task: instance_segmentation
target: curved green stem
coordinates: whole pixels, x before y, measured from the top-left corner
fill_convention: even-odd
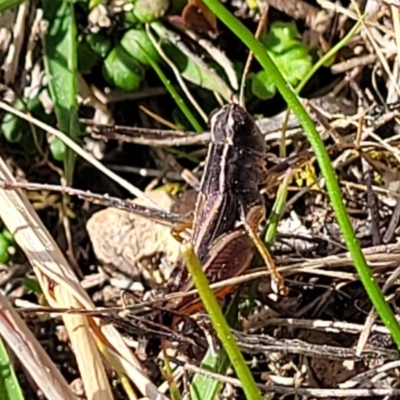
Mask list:
[[[341,40],[334,46],[316,62],[309,72],[302,80],[297,86],[295,90],[298,95],[309,80],[316,72],[320,67],[326,63],[329,59],[333,57],[351,40],[358,29],[361,25],[361,21],[360,19],[346,35],[342,40]]]
[[[210,287],[204,272],[191,244],[182,246],[181,256],[184,261],[201,299],[208,314],[215,330],[232,364],[241,383],[247,399],[262,400],[261,394],[238,346],[219,305]]]
[[[179,108],[195,130],[195,131],[199,133],[204,131],[203,127],[198,121],[177,91],[158,64],[146,51],[142,46],[140,46],[142,50],[146,55],[151,67],[152,67],[172,97],[175,101]],[[157,46],[155,39],[147,33],[148,35],[153,44],[153,45]]]

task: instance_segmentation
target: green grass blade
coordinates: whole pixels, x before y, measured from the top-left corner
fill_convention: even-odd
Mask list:
[[[243,389],[247,399],[261,400],[262,396],[239,348],[231,332],[227,322],[217,301],[212,291],[209,286],[208,282],[201,265],[197,257],[194,252],[191,243],[182,247],[182,258],[199,293],[199,295],[208,314],[215,330],[223,346],[238,377],[242,384]]]
[[[149,59],[150,64],[174,100],[177,105],[190,123],[195,131],[199,133],[203,132],[204,130],[200,123],[197,120],[186,104],[184,100],[179,94],[175,88],[159,66],[155,61],[150,58]]]
[[[203,132],[204,130],[201,124],[199,123],[194,115],[186,104],[184,100],[172,84],[156,61],[151,58],[147,53],[145,49],[142,46],[142,51],[147,54],[147,58],[149,63],[163,83],[165,87],[168,91],[181,111],[192,126],[195,131],[199,133]],[[151,34],[149,29],[147,29],[147,33],[155,48],[159,50],[159,45],[155,39]]]
[[[289,184],[292,176],[292,170],[289,169],[286,173],[283,181],[279,187],[276,199],[273,206],[270,214],[264,241],[268,248],[271,247],[275,239],[278,228],[279,223],[281,219],[286,203],[287,196]]]
[[[3,342],[0,337],[0,340],[0,391],[1,395],[0,398],[3,400],[23,400],[24,398],[22,391],[15,373],[11,363],[10,359]]]
[[[43,1],[43,9],[44,13],[43,17],[49,24],[47,32],[44,38],[44,59],[50,93],[55,105],[55,111],[59,129],[69,136],[73,140],[77,141],[79,134],[80,126],[79,128],[77,93],[77,32],[74,11],[73,2],[59,0]],[[75,154],[68,148],[64,144],[60,144],[63,155],[66,182],[71,185],[75,159]]]
[[[170,362],[168,356],[166,356],[164,362],[164,369],[163,374],[164,378],[168,383],[169,381],[169,387],[170,395],[172,400],[182,400],[182,398],[177,384],[173,376],[173,370],[171,367]]]
[[[312,76],[316,73],[319,68],[323,65],[330,59],[336,55],[351,39],[355,34],[361,25],[362,21],[360,19],[346,35],[343,39],[342,39],[317,61],[309,72],[296,87],[296,92],[298,95],[304,87]]]
[[[190,385],[190,391],[192,400],[212,400],[216,399],[222,388],[222,383],[213,377],[202,374],[195,374]],[[225,350],[221,348],[216,351],[215,349],[209,348],[201,363],[201,368],[211,372],[225,376],[230,363],[229,359]],[[237,321],[238,309],[238,296],[236,295],[226,311],[225,318],[230,327],[237,329],[239,328],[239,322]]]
[[[190,386],[191,400],[214,400],[222,387],[222,383],[210,377],[200,374],[196,374]],[[229,365],[229,360],[225,351],[221,349],[216,352],[214,349],[209,348],[201,364],[201,368],[211,372],[220,374],[224,376]]]
[[[225,8],[219,0],[202,0],[211,9],[224,24],[228,26],[253,53],[263,67],[273,78],[276,86],[287,103],[297,116],[315,153],[319,165],[326,182],[328,193],[341,231],[348,249],[351,254],[355,266],[366,291],[384,324],[388,327],[398,348],[400,348],[400,327],[373,276],[367,264],[355,234],[343,203],[339,185],[328,154],[311,118],[306,111],[291,87],[286,82],[268,55],[263,45],[256,40],[250,31]]]
[[[25,1],[23,0],[0,0],[0,13],[5,11],[9,9],[17,6],[23,3]]]

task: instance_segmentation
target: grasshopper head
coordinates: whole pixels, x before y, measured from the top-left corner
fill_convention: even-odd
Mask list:
[[[251,115],[241,106],[237,104],[229,104],[210,116],[211,140],[215,143],[222,144],[226,144],[242,148],[252,149],[263,154],[266,150],[266,144],[263,136]]]

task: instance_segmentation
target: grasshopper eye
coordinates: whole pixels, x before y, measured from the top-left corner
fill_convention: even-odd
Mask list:
[[[228,104],[223,107],[224,108],[217,109],[212,112],[209,117],[209,127],[211,131],[213,130],[216,125],[224,125],[228,122],[232,109],[232,104]]]
[[[208,123],[208,127],[211,128],[214,117],[221,111],[221,108],[216,108],[209,114]]]

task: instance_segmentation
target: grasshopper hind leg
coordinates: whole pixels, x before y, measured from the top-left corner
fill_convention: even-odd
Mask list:
[[[277,269],[270,253],[268,249],[258,235],[257,231],[260,223],[265,217],[265,210],[263,206],[259,205],[255,205],[249,209],[246,214],[242,209],[242,215],[243,223],[247,233],[252,240],[264,261],[271,275],[271,286],[273,291],[282,295],[287,295],[288,291],[287,287],[285,286],[283,278]]]

